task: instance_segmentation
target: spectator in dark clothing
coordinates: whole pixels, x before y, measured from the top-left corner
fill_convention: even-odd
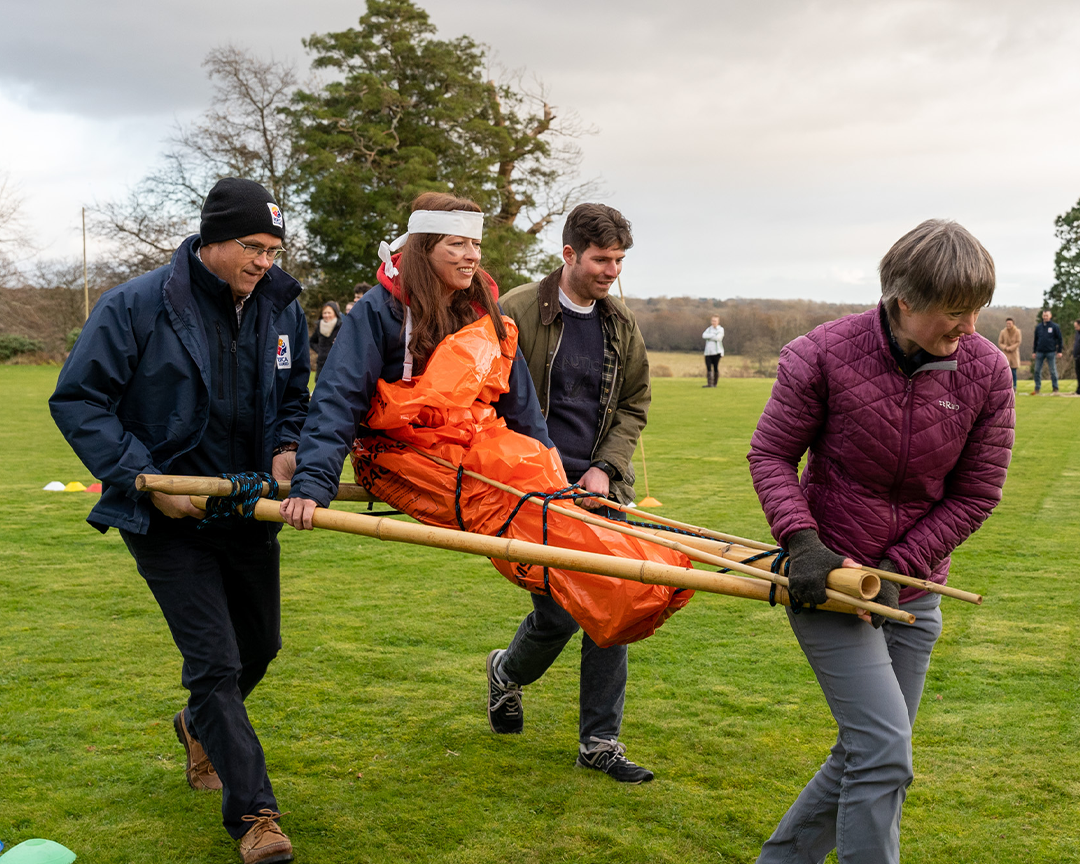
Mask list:
[[[340,309],[337,303],[332,300],[327,302],[321,307],[320,318],[310,338],[310,346],[316,353],[316,382],[325,361],[342,325],[342,317]]]
[[[1051,378],[1052,387],[1054,395],[1059,395],[1058,376],[1056,360],[1062,356],[1063,342],[1061,331],[1056,322],[1051,321],[1052,315],[1051,310],[1044,310],[1041,314],[1042,320],[1036,327],[1035,331],[1032,358],[1035,362],[1034,371],[1035,386],[1032,395],[1039,395],[1041,384],[1041,371],[1044,361],[1048,362]]]

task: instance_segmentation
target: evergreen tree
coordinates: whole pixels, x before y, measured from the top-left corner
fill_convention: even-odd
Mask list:
[[[1044,308],[1049,308],[1062,328],[1066,343],[1066,353],[1069,349],[1072,321],[1080,317],[1080,201],[1069,210],[1055,218],[1055,235],[1061,243],[1054,260],[1054,283],[1044,294]]]
[[[589,186],[569,186],[581,155],[573,140],[582,131],[572,122],[559,124],[542,94],[533,97],[516,85],[485,80],[485,48],[466,35],[450,40],[439,40],[426,12],[407,0],[370,0],[357,28],[310,37],[303,43],[315,56],[313,67],[332,71],[335,77],[315,92],[299,92],[292,113],[296,126],[296,144],[303,156],[301,170],[308,194],[310,257],[321,273],[320,295],[345,298],[356,281],[373,281],[379,242],[399,236],[406,229],[411,201],[424,190],[450,192],[476,201],[486,213],[483,266],[503,288],[513,287],[551,264],[540,251],[538,236],[545,226],[579,200]]]

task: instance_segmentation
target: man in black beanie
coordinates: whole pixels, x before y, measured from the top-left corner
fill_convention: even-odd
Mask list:
[[[157,601],[183,658],[182,683],[191,692],[186,706],[174,716],[174,729],[187,754],[186,781],[195,790],[223,790],[222,812],[226,830],[239,841],[244,864],[292,861],[292,845],[277,825],[280,812],[267,773],[263,750],[246,713],[245,702],[281,646],[278,525],[238,519],[201,521],[203,515],[186,497],[135,491],[137,474],[211,475],[256,471],[289,481],[308,402],[309,359],[307,322],[297,300],[302,286],[273,263],[284,251],[285,221],[275,201],[261,185],[249,180],[225,177],[210,191],[203,206],[200,233],[184,240],[167,265],[106,292],[98,302],[62,370],[50,406],[54,420],[84,464],[102,483],[102,496],[86,521],[102,532],[116,526]]]

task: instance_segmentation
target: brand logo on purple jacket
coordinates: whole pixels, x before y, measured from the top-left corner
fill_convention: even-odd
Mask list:
[[[951,410],[959,410],[960,406],[949,401],[939,400],[938,403],[941,407]]]

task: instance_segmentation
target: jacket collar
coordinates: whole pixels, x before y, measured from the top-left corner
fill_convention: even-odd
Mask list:
[[[955,357],[945,358],[933,355],[921,348],[909,357],[903,353],[892,331],[887,312],[883,304],[879,302],[877,319],[882,335],[887,343],[888,349],[901,372],[909,378],[921,371],[940,370],[952,371],[957,369],[957,361]]]
[[[226,284],[209,271],[195,255],[200,243],[200,235],[192,235],[183,241],[172,257],[170,274],[162,289],[168,301],[177,314],[183,315],[192,299],[192,279],[215,280],[222,285]],[[271,302],[271,313],[274,317],[300,295],[303,289],[299,282],[279,267],[271,267],[257,285],[252,297],[261,296]]]
[[[560,312],[559,293],[559,288],[563,267],[561,266],[539,282],[537,290],[541,322],[543,326],[550,326]],[[608,297],[597,301],[601,315],[605,318],[612,316],[616,317],[625,324],[629,324],[629,319]]]

